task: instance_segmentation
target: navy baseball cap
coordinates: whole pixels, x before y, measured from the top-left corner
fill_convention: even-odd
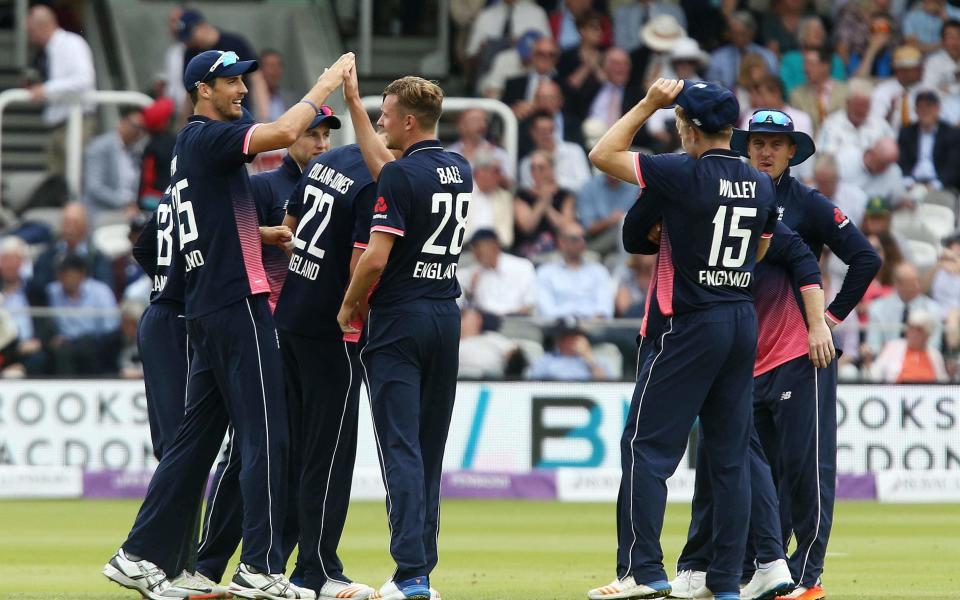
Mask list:
[[[177,31],[176,35],[178,40],[185,43],[191,38],[193,31],[197,25],[206,21],[206,19],[200,11],[193,9],[184,9],[177,22]]]
[[[199,87],[199,84],[218,77],[231,77],[255,71],[259,68],[258,62],[254,60],[240,61],[238,55],[232,51],[208,50],[192,58],[187,65],[183,77],[183,85],[188,92]]]
[[[789,162],[790,166],[799,165],[815,153],[815,145],[813,139],[806,133],[795,130],[795,126],[791,117],[783,111],[771,109],[760,109],[755,111],[750,118],[747,130],[735,129],[731,141],[731,149],[743,156],[749,158],[748,151],[748,141],[750,133],[774,133],[787,135],[797,147],[794,157]]]
[[[738,120],[740,111],[739,104],[735,95],[729,90],[719,85],[704,81],[684,80],[684,85],[676,100],[676,104],[682,107],[688,118],[700,129],[709,133],[716,133],[728,126],[734,125]]]
[[[341,129],[341,120],[334,114],[334,110],[328,105],[322,104],[319,111],[316,116],[311,122],[307,128],[308,130],[316,127],[323,123],[327,123],[331,129]]]

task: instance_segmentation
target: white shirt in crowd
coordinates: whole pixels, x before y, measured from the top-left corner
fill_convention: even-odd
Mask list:
[[[503,33],[509,7],[503,3],[498,3],[483,10],[479,13],[471,31],[466,50],[467,56],[475,56],[480,50],[484,42],[490,39],[500,39]],[[535,30],[545,35],[552,35],[546,12],[539,6],[530,0],[517,0],[513,6],[510,28],[511,39],[517,39],[529,30]]]
[[[487,141],[483,146],[482,152],[489,152],[498,160],[501,174],[511,181],[515,181],[516,172],[514,162],[510,158],[509,153],[503,148],[491,142]],[[463,144],[459,140],[447,147],[448,151],[463,155]]]
[[[492,269],[485,268],[476,263],[457,271],[457,275],[461,288],[471,305],[484,312],[502,316],[529,311],[536,305],[537,295],[537,276],[532,262],[527,259],[501,252],[498,259],[496,268]]]
[[[43,113],[43,119],[46,124],[52,126],[64,124],[69,115],[70,105],[69,100],[79,94],[95,90],[96,86],[94,65],[91,50],[84,38],[77,34],[58,28],[45,47],[48,73],[44,86],[47,103]],[[92,112],[93,105],[84,105],[84,112]]]
[[[558,185],[571,191],[575,192],[590,179],[591,172],[586,155],[582,147],[572,142],[558,141],[553,154],[554,158],[554,169]],[[534,185],[530,167],[531,158],[529,155],[521,160],[519,168],[520,187],[527,189],[532,189]]]
[[[859,128],[853,125],[847,116],[845,109],[841,109],[829,115],[822,124],[816,140],[816,145],[818,152],[828,152],[836,154],[845,149],[858,148],[861,153],[878,140],[885,137],[896,138],[889,124],[884,120],[871,115],[866,120]]]
[[[941,100],[941,118],[950,123],[956,125],[960,120],[960,75],[960,60],[954,60],[945,50],[941,49],[933,53],[926,58],[924,65],[923,87],[938,90]]]
[[[905,110],[908,124],[916,121],[915,99],[918,92],[924,89],[920,82],[905,89],[901,83],[895,78],[890,78],[878,84],[874,89],[871,101],[871,116],[886,121],[891,127],[895,134],[902,128]],[[906,107],[904,103],[904,95],[906,95]]]
[[[185,46],[181,43],[176,43],[169,46],[166,51],[164,57],[164,69],[166,85],[164,92],[165,95],[173,100],[178,114],[187,100],[187,95],[183,85],[184,62]]]
[[[601,87],[599,91],[596,95],[589,108],[588,117],[597,118],[608,126],[612,126],[622,115],[622,107],[624,92],[624,86],[616,86],[606,81]]]
[[[843,183],[860,189],[868,199],[875,196],[889,197],[893,201],[906,192],[902,171],[897,163],[892,163],[883,172],[875,174],[868,172],[863,162],[863,151],[855,148],[849,148],[836,153],[840,178]]]
[[[537,271],[538,291],[537,312],[540,317],[552,319],[569,316],[587,318],[600,317],[609,318],[613,316],[614,303],[613,282],[607,270],[602,264],[586,262],[573,266],[561,261],[541,265]]]

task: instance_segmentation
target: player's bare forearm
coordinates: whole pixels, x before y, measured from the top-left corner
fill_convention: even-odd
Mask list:
[[[354,247],[353,252],[352,252],[349,270],[350,276],[352,277],[355,271],[361,257],[364,252],[364,249]]]
[[[366,250],[362,252],[354,270],[338,315],[338,322],[345,333],[357,333],[357,329],[351,325],[367,298],[370,289],[380,276],[386,267],[395,238],[391,233],[373,232]]]
[[[801,297],[808,326],[808,354],[815,367],[820,368],[828,366],[835,356],[836,352],[833,341],[831,330],[827,325],[824,315],[825,307],[824,293],[820,286],[809,287],[801,292]]]
[[[394,156],[379,138],[369,116],[363,106],[358,87],[356,69],[352,68],[344,80],[344,96],[354,127],[356,138],[365,162],[371,175],[375,181],[379,179],[379,175],[384,165],[394,160]]]
[[[283,247],[292,240],[293,236],[291,229],[283,224],[278,226],[262,226],[259,228],[261,240],[263,244]]]

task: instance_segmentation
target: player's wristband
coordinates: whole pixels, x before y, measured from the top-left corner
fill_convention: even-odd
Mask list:
[[[320,113],[321,112],[319,108],[315,103],[310,100],[306,98],[304,98],[298,103],[305,103],[312,107],[316,113]]]

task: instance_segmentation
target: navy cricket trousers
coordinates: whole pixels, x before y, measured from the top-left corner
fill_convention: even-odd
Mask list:
[[[717,552],[707,571],[707,586],[714,592],[738,592],[749,519],[749,473],[747,457],[751,416],[752,372],[756,349],[756,316],[752,303],[738,303],[671,318],[640,371],[621,442],[622,484],[626,497],[620,504],[618,540],[618,576],[632,575],[638,583],[666,580],[660,538],[667,495],[666,481],[675,471],[685,451],[688,435],[698,415],[705,430],[712,459],[709,477],[717,492],[714,543]]]
[[[402,580],[417,576],[429,575],[438,562],[437,541],[439,531],[440,487],[443,455],[454,404],[459,357],[460,312],[454,300],[422,300],[395,307],[374,307],[370,312],[366,328],[367,341],[360,354],[371,402],[372,417],[387,497],[386,501],[391,534],[391,554],[398,565],[392,579]]]
[[[794,582],[805,587],[812,587],[822,575],[834,508],[836,472],[836,408],[837,362],[817,370],[805,355],[792,360],[755,378],[755,432],[761,447],[751,444],[752,490],[764,497],[760,502],[754,497],[751,522],[751,538],[756,541],[756,558],[760,563],[782,557],[763,552],[764,542],[775,532],[782,549],[787,547],[791,537],[796,537],[796,545],[788,560]],[[709,537],[712,494],[707,481],[702,482],[698,471],[692,522],[687,541],[677,569],[701,570],[712,550]],[[768,484],[764,473],[756,470],[760,464],[770,465],[766,471],[772,474]],[[752,562],[753,556],[749,551],[745,559]],[[698,453],[698,461],[706,458]],[[771,499],[780,501],[771,505]]]
[[[283,391],[282,370],[276,333],[265,295],[257,295],[227,306],[211,314],[187,321],[187,328],[194,354],[189,374],[185,415],[174,442],[161,459],[131,532],[123,545],[124,550],[162,565],[176,553],[193,524],[191,517],[197,501],[202,495],[208,476],[229,424],[234,428],[233,442],[240,445],[240,489],[244,500],[242,561],[260,571],[275,573],[283,569],[282,526],[286,507],[288,427]]]
[[[144,370],[144,381],[151,437],[155,457],[161,461],[165,449],[171,448],[184,415],[187,389],[187,376],[191,360],[183,306],[170,303],[151,303],[144,312],[138,325],[137,344]],[[197,526],[183,538],[182,546],[175,559],[165,563],[156,563],[166,572],[174,577],[185,569],[191,571],[195,570],[197,545]],[[194,510],[193,522],[198,523],[202,501],[201,495]]]

